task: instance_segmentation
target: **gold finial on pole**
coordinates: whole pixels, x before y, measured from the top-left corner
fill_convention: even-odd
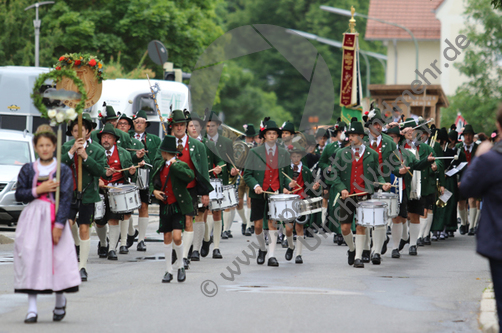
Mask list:
[[[351,12],[352,16],[350,20],[349,21],[349,26],[351,33],[355,33],[356,32],[355,28],[356,24],[356,20],[354,19],[355,9],[352,5],[351,8]]]

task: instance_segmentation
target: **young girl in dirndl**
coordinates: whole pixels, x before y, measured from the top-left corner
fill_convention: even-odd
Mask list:
[[[18,176],[17,189],[15,194],[16,200],[28,204],[23,210],[19,218],[16,230],[14,251],[15,293],[28,293],[29,307],[25,323],[36,323],[38,318],[36,298],[38,294],[47,294],[56,293],[56,304],[53,313],[53,321],[61,321],[66,313],[66,299],[63,292],[77,292],[81,281],[78,269],[75,248],[70,229],[65,227],[72,197],[73,186],[72,173],[68,166],[62,164],[60,183],[56,182],[57,161],[53,156],[56,149],[56,136],[49,125],[40,125],[33,139],[34,148],[40,158],[33,163],[28,163],[23,166]],[[58,210],[55,214],[55,193],[58,186],[60,187],[60,197]]]

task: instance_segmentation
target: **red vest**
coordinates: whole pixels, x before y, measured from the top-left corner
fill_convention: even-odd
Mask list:
[[[278,148],[276,145],[276,155],[270,155],[266,151],[266,168],[264,176],[263,185],[263,190],[273,189],[271,190],[274,191],[279,190],[280,186],[279,174],[278,163]],[[264,147],[267,149],[267,146]]]
[[[468,165],[470,164],[472,156],[472,153],[465,149],[464,150],[466,155],[466,159],[468,163]]]
[[[113,169],[118,170],[122,169],[118,151],[118,148],[116,144],[114,150],[114,151],[108,161],[108,166]],[[115,173],[114,173],[111,180],[109,181],[103,179],[103,180],[106,186],[110,183],[123,183],[124,181],[122,172],[117,172]]]
[[[300,191],[294,193],[301,195],[301,199],[305,199],[307,197],[305,191],[306,190],[305,185],[303,178],[302,171],[303,165],[302,168],[300,168],[298,177],[295,180],[298,184],[303,190],[298,190]],[[292,190],[294,190],[293,188]]]
[[[169,177],[166,187],[160,190],[164,191],[166,196],[167,196],[167,200],[162,202],[165,204],[169,204],[169,205],[174,203],[177,201],[173,191],[172,186],[171,177]],[[160,174],[160,178],[162,186],[164,186],[167,177],[169,173],[170,168],[172,164],[172,163],[167,167],[164,166]]]
[[[186,163],[187,163],[191,170],[193,170],[195,174],[195,167],[192,161],[190,156],[189,145],[189,138],[187,138],[187,140],[183,150],[183,154],[178,159]],[[196,179],[194,178],[187,186],[187,188],[192,188],[196,186]]]
[[[365,192],[365,182],[363,178],[364,173],[363,162],[363,156],[360,157],[358,161],[357,162],[353,153],[353,157],[351,173],[351,178],[350,189],[349,193],[358,193]],[[358,189],[360,188],[364,189],[362,190]]]

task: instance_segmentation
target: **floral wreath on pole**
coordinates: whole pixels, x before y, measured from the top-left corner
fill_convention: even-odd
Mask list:
[[[57,70],[62,70],[66,69],[79,68],[82,66],[89,66],[93,71],[98,83],[102,83],[106,78],[103,72],[103,62],[99,59],[94,56],[88,54],[78,53],[71,53],[69,54],[65,54],[60,57],[58,61],[54,67]]]
[[[45,73],[40,75],[35,82],[32,95],[31,96],[35,106],[41,114],[42,118],[50,119],[50,125],[55,126],[64,122],[75,120],[78,115],[83,112],[87,95],[84,83],[79,79],[74,70],[66,69],[60,69]],[[75,109],[71,108],[67,109],[51,109],[49,111],[43,103],[43,96],[39,91],[46,80],[51,79],[55,82],[57,82],[65,76],[72,80],[81,95],[81,98]]]

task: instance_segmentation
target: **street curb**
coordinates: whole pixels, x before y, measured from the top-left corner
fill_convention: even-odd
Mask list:
[[[480,309],[479,322],[482,332],[487,333],[498,333],[499,331],[495,297],[493,289],[493,285],[490,283],[486,289],[484,290],[480,304]]]

